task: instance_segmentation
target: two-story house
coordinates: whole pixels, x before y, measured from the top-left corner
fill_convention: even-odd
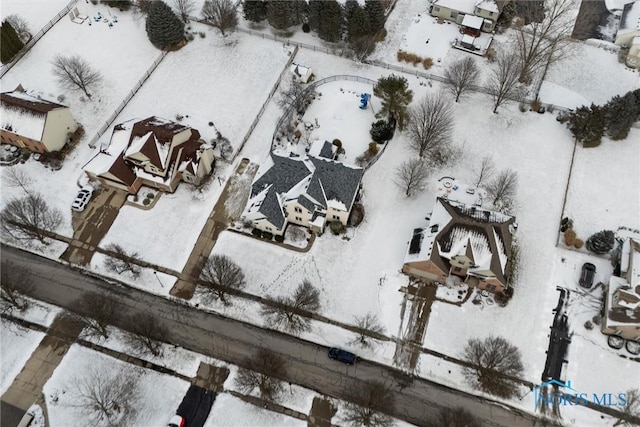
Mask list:
[[[457,23],[461,25],[466,17],[474,16],[481,19],[478,25],[483,32],[490,32],[494,31],[499,17],[506,1],[504,0],[432,0],[429,11],[432,16]]]

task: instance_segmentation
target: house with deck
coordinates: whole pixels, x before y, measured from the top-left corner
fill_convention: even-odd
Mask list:
[[[352,166],[333,160],[334,153],[331,148],[331,144],[327,142],[318,151],[316,155],[300,156],[274,151],[260,168],[252,185],[249,199],[241,220],[250,223],[256,229],[278,236],[283,235],[289,223],[307,227],[314,233],[321,234],[328,223],[337,221],[346,226],[352,209],[360,194],[361,182],[364,171],[361,167]]]
[[[133,119],[115,126],[110,140],[83,168],[88,177],[104,185],[120,189],[135,195],[142,185],[152,187],[165,192],[174,192],[181,180],[197,186],[201,184],[205,177],[211,173],[214,163],[213,147],[200,139],[200,133],[196,130],[178,123],[153,116],[143,120]]]
[[[601,325],[601,332],[608,335],[616,335],[628,340],[640,341],[640,240],[635,238],[627,238],[622,245],[620,268],[620,276],[612,276],[605,288],[604,313]]]
[[[438,284],[460,283],[499,294],[509,287],[513,238],[517,225],[514,217],[480,208],[477,204],[466,204],[447,197],[437,197],[428,225],[414,229],[405,258],[402,271],[413,278]]]
[[[10,144],[37,153],[48,153],[60,151],[65,145],[78,127],[68,107],[45,99],[33,92],[26,92],[22,86],[18,86],[15,91],[0,93],[0,141],[4,144]]]
[[[507,0],[432,0],[429,10],[430,14],[435,17],[454,22],[469,30],[488,32],[494,31],[499,17]]]

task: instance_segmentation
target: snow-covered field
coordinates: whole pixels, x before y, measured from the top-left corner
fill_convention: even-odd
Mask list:
[[[0,359],[2,362],[2,369],[0,369],[0,394],[4,394],[11,385],[16,376],[18,375],[33,352],[38,346],[45,334],[44,333],[24,328],[12,322],[6,321],[3,318],[0,323]]]
[[[637,168],[640,163],[640,129],[632,128],[627,140],[613,141],[604,137],[600,146],[593,148],[584,148],[578,145],[567,198],[565,214],[573,220],[573,227],[579,237],[585,241],[591,234],[604,229],[616,230],[621,226],[640,230],[640,175]]]
[[[286,415],[273,412],[247,403],[229,394],[221,394],[217,396],[208,419],[205,424],[205,427],[228,427],[249,426],[272,427],[303,427],[307,425],[306,422]]]
[[[37,33],[51,20],[61,11],[62,11],[69,2],[66,0],[23,0],[19,1],[13,0],[7,0],[2,2],[2,6],[0,9],[0,16],[3,21],[7,16],[15,14],[25,20],[28,25],[29,31],[33,36]],[[83,9],[81,6],[78,10],[82,13],[86,13]]]

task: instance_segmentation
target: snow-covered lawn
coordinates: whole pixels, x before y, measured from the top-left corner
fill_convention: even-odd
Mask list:
[[[0,394],[4,394],[10,386],[42,339],[45,335],[44,333],[24,328],[12,322],[2,319],[0,322],[0,358],[2,360],[0,372]]]
[[[621,226],[640,230],[640,174],[638,174],[638,165],[640,161],[640,129],[632,128],[627,140],[615,141],[604,138],[600,146],[593,148],[584,148],[578,145],[564,214],[573,220],[573,227],[580,238],[586,241],[591,234],[604,229],[616,230]]]
[[[0,9],[0,16],[3,21],[8,15],[16,14],[27,22],[30,34],[34,35],[39,32],[42,28],[60,12],[64,9],[69,2],[66,0],[23,0],[19,1],[15,0],[7,0],[2,2],[2,6]],[[84,8],[79,7],[80,14],[85,13]]]
[[[190,384],[177,378],[141,368],[133,368],[126,363],[77,345],[73,345],[58,366],[49,380],[44,386],[43,391],[46,401],[49,421],[52,427],[78,425],[78,420],[88,419],[77,406],[78,400],[74,396],[74,382],[91,371],[97,370],[106,374],[108,378],[115,377],[122,369],[136,369],[140,374],[138,381],[138,395],[131,403],[133,410],[131,417],[127,419],[127,425],[146,426],[157,426],[166,425],[180,403]]]
[[[26,297],[29,306],[23,311],[12,310],[9,314],[14,317],[20,319],[43,326],[48,327],[52,324],[58,314],[64,311],[59,307],[41,301]]]
[[[273,412],[247,403],[231,395],[224,393],[217,396],[209,416],[204,427],[236,427],[240,426],[281,427],[297,426],[302,427],[306,426],[308,422],[282,414]]]

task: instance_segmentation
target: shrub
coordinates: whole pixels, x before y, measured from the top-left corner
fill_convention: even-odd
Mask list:
[[[132,6],[132,1],[130,0],[101,0],[101,3],[107,5],[107,6],[119,9],[121,11],[125,11],[129,10]]]
[[[255,227],[252,231],[252,235],[253,235],[260,238],[261,236],[262,238],[262,231],[256,228]]]
[[[339,151],[342,147],[342,142],[338,139],[334,139],[332,142],[332,144],[338,148]]]
[[[348,220],[348,224],[351,226],[356,226],[360,225],[360,224],[364,218],[365,213],[364,206],[360,203],[356,203],[353,207],[350,215]]]
[[[298,129],[296,129],[295,133],[294,131],[294,136],[299,139],[302,135],[302,132]]]
[[[531,101],[531,108],[534,112],[538,112],[541,108],[542,107],[541,103],[538,99]]]
[[[375,43],[383,41],[386,37],[387,33],[387,31],[384,27],[381,29],[375,34],[373,39]]]
[[[368,147],[368,152],[371,156],[375,156],[379,152],[378,147],[376,142],[370,142]]]
[[[374,141],[381,144],[391,139],[393,136],[394,131],[392,125],[385,120],[378,120],[372,124],[370,131],[370,135]]]
[[[143,205],[147,206],[151,203],[151,199],[145,198],[142,203],[143,203]]]
[[[334,235],[338,235],[344,232],[345,231],[345,227],[344,226],[341,222],[337,221],[333,221],[331,222],[330,223],[330,229]]]
[[[283,243],[284,241],[284,235],[276,235],[274,238],[274,239],[276,242]]]
[[[198,32],[198,33],[201,38],[205,38],[206,34],[207,33],[200,31],[202,32]]]
[[[581,249],[584,245],[584,241],[582,239],[576,238],[574,243],[573,246],[577,249]]]
[[[58,102],[63,102],[65,99],[65,95],[63,94],[59,95],[57,98]]]
[[[175,118],[178,122],[183,120],[184,116],[180,115],[181,114],[176,114]]]
[[[214,123],[210,121],[209,123],[208,121],[208,125],[211,127],[214,126]]]
[[[592,321],[595,325],[601,325],[601,321],[602,319],[600,315],[599,314],[595,314],[597,315],[593,316]]]
[[[262,237],[263,238],[267,240],[272,240],[273,238],[273,234],[269,232],[263,232]]]
[[[433,62],[432,58],[425,58],[422,62],[424,68],[427,69],[431,68],[433,66]]]
[[[310,28],[309,24],[305,22],[304,24],[303,22],[302,29],[304,33],[308,33],[310,32]]]
[[[588,250],[597,254],[604,254],[610,251],[613,247],[615,243],[615,233],[610,230],[603,230],[596,233],[589,237],[586,242],[586,246]]]
[[[590,321],[586,321],[584,325],[584,327],[588,330],[592,330],[594,327],[593,323]]]
[[[566,246],[573,246],[575,243],[576,238],[576,234],[574,230],[572,229],[567,229],[564,234],[564,238]]]
[[[149,192],[149,193],[146,194],[146,198],[148,198],[152,200],[153,200],[155,196],[154,193]]]
[[[513,289],[514,288],[510,287],[499,293],[495,294],[494,298],[497,304],[501,306],[501,307],[505,307],[513,296]]]
[[[186,35],[186,39],[189,41],[193,41],[194,39],[194,35],[191,33],[187,33]]]

